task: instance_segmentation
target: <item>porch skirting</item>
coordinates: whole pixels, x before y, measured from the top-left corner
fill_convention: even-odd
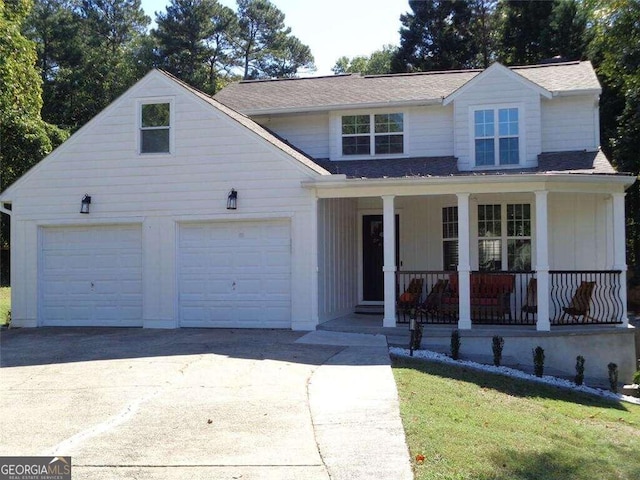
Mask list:
[[[554,328],[550,331],[537,331],[534,326],[491,326],[479,325],[470,330],[459,330],[461,337],[461,358],[491,364],[493,360],[492,351],[492,337],[498,335],[504,338],[503,365],[528,371],[533,369],[533,357],[532,350],[540,345],[545,351],[545,374],[573,378],[575,374],[576,357],[581,354],[585,359],[585,374],[586,382],[592,385],[608,386],[608,372],[607,365],[612,362],[618,365],[620,382],[629,382],[636,368],[636,330],[632,325],[625,329],[618,326],[565,326]],[[382,327],[382,316],[352,314],[319,324],[318,329],[325,330],[386,335],[388,345],[409,348],[409,332],[407,324],[392,328]],[[436,325],[424,324],[422,348],[443,353],[449,353],[451,332],[457,325]]]

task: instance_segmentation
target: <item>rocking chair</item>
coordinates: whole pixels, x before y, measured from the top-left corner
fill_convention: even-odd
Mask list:
[[[592,318],[589,314],[591,299],[595,286],[596,282],[589,282],[583,281],[576,290],[568,307],[563,307],[563,313],[560,319],[560,323],[563,323],[565,317],[570,316],[574,323],[578,323],[578,318],[582,316],[582,324],[587,319]]]
[[[447,289],[449,281],[448,279],[438,279],[436,283],[432,287],[424,302],[417,306],[417,311],[420,315],[420,316],[437,315],[440,309],[442,297]]]
[[[419,278],[413,278],[410,282],[404,293],[399,296],[397,303],[397,308],[399,312],[402,312],[403,316],[403,320],[406,320],[406,314],[411,312],[412,309],[416,308],[420,300],[422,293],[423,283],[423,279]]]

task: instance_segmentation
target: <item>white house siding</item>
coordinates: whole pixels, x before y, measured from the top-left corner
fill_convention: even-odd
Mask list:
[[[538,92],[502,71],[501,70],[487,71],[487,75],[475,83],[474,87],[460,94],[454,101],[454,118],[453,122],[454,138],[454,155],[459,158],[458,165],[460,170],[470,170],[474,168],[475,161],[472,157],[473,128],[472,117],[470,111],[471,107],[484,107],[493,108],[501,106],[520,106],[523,110],[520,122],[520,141],[525,143],[525,165],[532,166],[537,165],[537,157],[542,151],[540,96]]]
[[[613,252],[611,233],[613,229],[611,210],[611,201],[606,194],[550,193],[548,201],[549,223],[548,227],[549,235],[549,247],[550,265],[553,270],[604,270],[611,269],[613,264],[612,250]]]
[[[285,115],[255,116],[253,119],[310,156],[314,158],[324,159],[329,158],[329,113],[312,113]]]
[[[352,312],[358,301],[357,294],[357,278],[356,280],[358,251],[357,235],[359,230],[357,223],[357,201],[353,199],[325,199],[319,201],[318,210],[318,275],[319,319],[324,321],[344,315]]]
[[[542,115],[542,151],[547,152],[581,150],[585,149],[592,151],[599,147],[599,136],[598,132],[599,126],[596,111],[597,99],[592,95],[583,95],[567,97],[556,97],[552,99],[542,99],[541,111]]]
[[[453,106],[446,106],[414,107],[407,110],[408,117],[407,126],[407,132],[409,145],[408,152],[409,156],[415,157],[430,156],[449,156],[453,155]]]
[[[301,188],[300,181],[313,175],[310,170],[156,71],[121,97],[38,166],[11,192],[13,225],[12,245],[21,247],[12,249],[13,319],[17,325],[34,326],[38,324],[38,250],[36,239],[40,227],[68,225],[84,226],[89,225],[142,224],[143,240],[143,326],[172,328],[177,326],[176,299],[176,234],[178,222],[192,221],[289,219],[291,226],[291,316],[293,329],[313,329],[316,322],[311,309],[313,277],[310,267],[316,260],[312,247],[316,223],[313,194]],[[140,99],[172,100],[174,145],[171,154],[137,155],[137,117]],[[232,187],[238,191],[238,210],[226,210],[227,196]],[[80,201],[85,192],[92,196],[91,214],[79,214]]]

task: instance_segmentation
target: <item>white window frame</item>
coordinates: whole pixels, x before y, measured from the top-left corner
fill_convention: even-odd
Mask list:
[[[459,260],[459,232],[457,231],[458,213],[457,208],[458,210],[458,205],[446,205],[442,207],[441,211],[442,219],[441,217],[442,233],[442,266],[444,271],[449,271],[449,266],[445,264],[445,245],[447,242],[457,244],[456,248],[458,251],[458,260]],[[455,230],[456,236],[449,236],[445,235],[445,231],[448,230],[445,226],[445,224],[453,224],[454,222],[449,219],[446,223],[445,221],[445,210],[455,211],[455,219],[456,226]],[[456,270],[459,263],[458,261],[455,266],[454,270]]]
[[[174,151],[175,112],[173,97],[150,97],[136,102],[136,116],[137,120],[136,131],[136,147],[138,155],[143,156],[165,156],[172,155]],[[169,152],[142,152],[142,133],[143,129],[142,124],[142,106],[152,104],[169,104],[170,113],[169,118],[169,124],[168,128],[169,132]],[[168,127],[148,127],[143,130],[149,130],[166,128]]]
[[[470,157],[469,162],[473,169],[482,170],[518,168],[525,164],[525,130],[524,126],[525,110],[523,104],[485,104],[473,105],[469,107],[468,117],[470,148]],[[517,109],[518,113],[518,136],[499,136],[499,111],[505,109]],[[485,137],[475,137],[475,112],[484,110],[489,110],[493,111],[494,135]],[[500,164],[500,138],[518,138],[518,163],[512,164]],[[491,137],[494,142],[494,160],[493,164],[487,165],[476,165],[476,139],[490,139]]]
[[[476,242],[478,269],[480,268],[480,242],[484,240],[491,241],[498,240],[500,243],[500,257],[501,267],[499,271],[511,271],[518,272],[522,270],[510,270],[509,260],[508,245],[510,240],[528,240],[530,244],[530,269],[533,268],[534,257],[533,244],[533,233],[535,228],[534,221],[534,205],[529,201],[510,200],[505,202],[496,201],[496,202],[489,201],[478,204],[476,208],[475,226],[476,232]],[[509,205],[529,205],[529,236],[508,236],[508,218],[507,214]],[[492,205],[500,205],[500,235],[488,236],[480,236],[479,225],[480,220],[477,209],[481,206],[489,206]]]
[[[406,111],[401,109],[393,109],[389,110],[385,109],[384,111],[347,111],[337,112],[334,117],[336,137],[335,150],[335,158],[342,160],[355,160],[379,158],[400,158],[408,156],[408,116]],[[392,115],[397,114],[402,115],[403,128],[401,132],[375,133],[375,115]],[[375,148],[375,141],[376,137],[386,135],[402,135],[403,144],[403,153],[376,153]],[[370,126],[368,134],[342,134],[342,118],[348,116],[369,116],[369,124]],[[349,155],[343,154],[343,149],[342,140],[346,137],[350,137],[365,136],[369,136],[370,153]]]

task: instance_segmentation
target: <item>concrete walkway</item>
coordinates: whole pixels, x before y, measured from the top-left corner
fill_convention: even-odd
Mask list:
[[[309,384],[309,401],[318,447],[331,479],[387,479],[408,480],[413,478],[404,432],[399,413],[397,390],[391,369],[385,336],[348,333],[315,331],[303,336],[298,342],[344,346],[345,348],[320,366],[311,377]]]
[[[148,479],[169,480],[195,479],[287,480],[412,479],[411,467],[398,410],[397,392],[389,364],[385,336],[331,332],[300,332],[265,330],[207,330],[197,329],[163,330],[110,328],[43,328],[10,330],[0,333],[0,456],[71,455],[74,480]]]

